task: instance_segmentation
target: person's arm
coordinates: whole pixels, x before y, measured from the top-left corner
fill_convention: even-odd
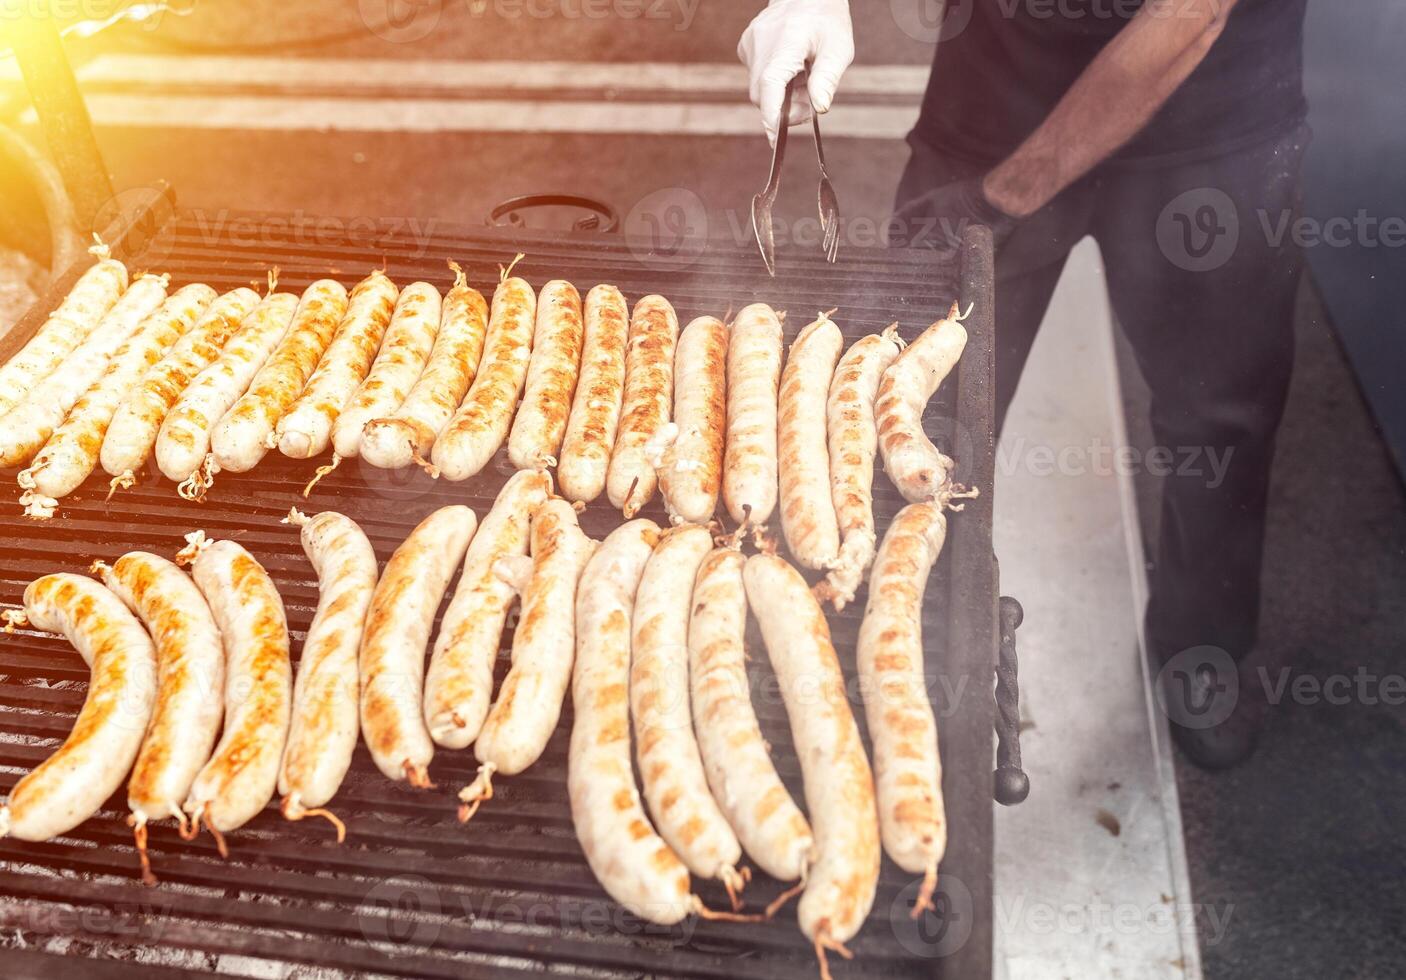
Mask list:
[[[982,191],[993,206],[1017,219],[1033,213],[1136,135],[1204,58],[1221,33],[1236,0],[1149,0],[1088,66],[1040,126],[1011,156],[992,170],[982,182]]]

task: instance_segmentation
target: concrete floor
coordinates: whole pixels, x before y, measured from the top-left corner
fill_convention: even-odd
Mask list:
[[[1034,787],[1026,803],[997,812],[996,894],[998,977],[1002,980],[1059,980],[1066,977],[1125,977],[1199,980],[1197,926],[1219,935],[1222,909],[1199,905],[1189,886],[1173,767],[1162,717],[1148,714],[1147,677],[1139,640],[1144,566],[1131,478],[1099,463],[1097,449],[1126,443],[1112,323],[1098,247],[1088,239],[1076,247],[1052,301],[998,446],[995,544],[1001,564],[1001,590],[1021,601],[1027,614],[1018,634],[1025,763]]]
[[[1297,362],[1273,476],[1266,552],[1261,639],[1273,683],[1287,679],[1282,698],[1270,707],[1264,741],[1248,764],[1230,773],[1214,775],[1180,764],[1177,771],[1193,890],[1198,902],[1230,909],[1230,924],[1221,942],[1202,941],[1206,976],[1220,980],[1400,977],[1406,950],[1406,846],[1399,831],[1406,823],[1406,688],[1401,659],[1402,624],[1406,610],[1406,496],[1314,289],[1304,286],[1297,321]],[[1133,368],[1123,372],[1134,444],[1146,444],[1146,397]],[[1147,481],[1138,487],[1145,534],[1155,540],[1156,487]]]

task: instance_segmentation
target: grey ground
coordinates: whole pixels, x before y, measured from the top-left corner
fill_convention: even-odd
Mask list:
[[[1218,946],[1203,943],[1204,973],[1214,980],[1336,977],[1369,979],[1400,976],[1406,948],[1406,846],[1399,832],[1406,820],[1406,711],[1403,707],[1401,626],[1406,609],[1406,517],[1401,482],[1373,425],[1315,290],[1304,288],[1299,305],[1296,370],[1276,459],[1266,553],[1261,637],[1272,678],[1282,669],[1323,681],[1335,676],[1395,677],[1394,705],[1364,703],[1392,690],[1369,682],[1368,696],[1337,705],[1311,693],[1296,699],[1290,686],[1268,712],[1263,742],[1248,765],[1217,776],[1180,763],[1177,770],[1195,901],[1233,909],[1226,937]],[[1145,441],[1145,402],[1136,378],[1126,378],[1135,437]],[[1142,484],[1138,493],[1146,532],[1154,531],[1156,488]]]

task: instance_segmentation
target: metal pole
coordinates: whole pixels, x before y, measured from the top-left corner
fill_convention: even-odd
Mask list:
[[[113,197],[112,184],[93,133],[91,121],[53,19],[46,13],[19,16],[10,27],[8,35],[52,157],[67,189],[80,229],[92,229],[100,211]]]

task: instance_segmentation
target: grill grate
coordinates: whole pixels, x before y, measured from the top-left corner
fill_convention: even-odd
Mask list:
[[[446,977],[578,976],[815,977],[815,961],[788,908],[769,926],[693,921],[666,930],[643,922],[618,908],[597,886],[575,841],[564,787],[571,705],[542,760],[527,773],[495,782],[495,796],[466,828],[455,821],[454,792],[475,774],[472,752],[439,752],[430,770],[440,788],[422,793],[383,779],[361,747],[333,807],[348,825],[348,843],[338,846],[322,822],[286,823],[272,807],[230,837],[231,859],[220,860],[208,836],[182,843],[168,821],[152,826],[149,843],[159,887],[142,887],[126,817],[125,790],[71,834],[41,845],[0,839],[0,930],[24,940],[0,939],[7,976],[62,976],[73,966],[55,954],[84,955],[97,975],[159,975],[152,958],[191,969],[236,967],[224,954],[359,973]],[[933,433],[950,417],[962,478],[990,490],[992,472],[990,244],[984,236],[964,245],[962,269],[924,254],[849,249],[833,268],[814,255],[782,252],[776,280],[766,280],[752,248],[714,245],[682,269],[616,236],[544,236],[484,229],[440,229],[424,244],[397,233],[329,236],[325,224],[257,214],[235,216],[250,236],[214,231],[197,216],[176,213],[130,261],[133,267],[169,270],[175,284],[199,280],[223,290],[262,277],[267,262],[281,267],[280,287],[295,290],[326,274],[350,283],[381,263],[398,283],[421,277],[446,288],[453,257],[486,295],[516,249],[527,253],[516,271],[535,285],[562,276],[585,288],[612,281],[632,300],[651,290],[670,296],[683,321],[762,299],[789,311],[788,340],[819,306],[833,307],[848,342],[898,319],[909,338],[956,299],[978,305],[958,379],[928,410]],[[299,493],[314,465],[271,455],[250,474],[219,476],[204,505],[187,504],[151,472],[107,504],[101,473],[61,505],[58,518],[42,526],[25,521],[11,502],[0,509],[0,602],[15,605],[29,580],[138,548],[171,555],[193,528],[243,543],[268,567],[286,600],[295,656],[316,604],[316,583],[293,528],[277,523],[290,507],[340,510],[363,525],[383,561],[425,513],[448,502],[464,502],[483,514],[510,470],[502,454],[478,477],[457,485],[346,461],[305,502]],[[949,544],[929,586],[924,635],[940,720],[951,841],[938,900],[946,914],[914,924],[906,916],[917,886],[887,859],[872,917],[853,944],[855,964],[834,963],[836,976],[990,976],[991,735],[996,589],[988,492],[952,521]],[[0,790],[8,790],[65,737],[85,694],[86,668],[61,639],[21,631],[0,641]],[[775,681],[753,635],[754,700],[783,777],[802,803],[799,774]],[[863,595],[842,614],[829,617],[850,680]],[[586,531],[600,538],[620,521],[602,499],[581,516]],[[903,502],[878,474],[875,509],[881,530]],[[782,887],[760,874],[744,896],[753,907],[774,897]],[[3,355],[37,327],[37,311],[0,348]],[[704,901],[723,908],[722,887],[698,882]],[[663,519],[657,500],[645,515]]]

